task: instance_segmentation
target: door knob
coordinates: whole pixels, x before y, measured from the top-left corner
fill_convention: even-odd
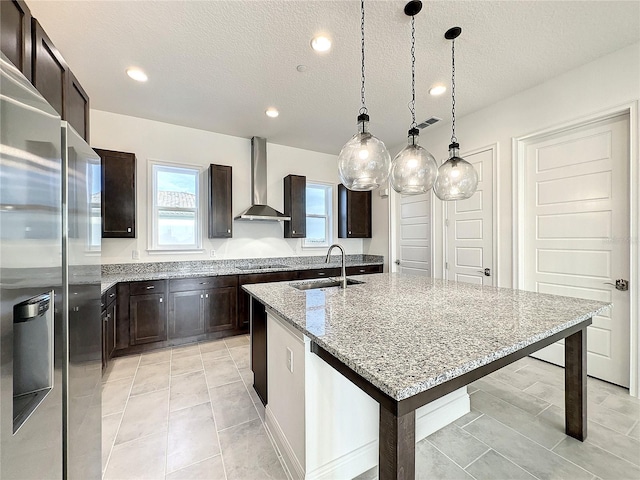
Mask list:
[[[629,285],[629,281],[627,280],[621,279],[617,279],[615,283],[608,282],[604,282],[604,284],[615,286],[616,289],[622,291],[628,291]]]
[[[491,276],[491,272],[490,268],[486,268],[483,270],[479,270],[476,272],[481,273],[486,276]]]
[[[400,263],[401,263],[399,259],[398,258],[395,262],[396,265],[400,265]]]

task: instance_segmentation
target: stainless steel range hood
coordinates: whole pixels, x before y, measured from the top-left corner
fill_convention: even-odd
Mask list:
[[[251,142],[251,177],[252,205],[234,219],[237,220],[285,221],[291,220],[290,216],[285,215],[266,204],[267,200],[267,168],[266,139],[259,137],[252,137]]]

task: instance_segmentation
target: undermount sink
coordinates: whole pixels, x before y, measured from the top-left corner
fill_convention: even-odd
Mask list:
[[[331,287],[339,287],[343,283],[339,280],[331,278],[327,278],[329,279],[324,279],[305,282],[295,283],[290,283],[290,286],[299,290],[304,290],[317,289]],[[352,285],[365,283],[365,282],[357,280],[347,278],[347,285]]]

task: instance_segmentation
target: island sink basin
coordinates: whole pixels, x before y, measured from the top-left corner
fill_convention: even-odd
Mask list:
[[[324,279],[306,282],[300,283],[290,283],[290,286],[299,290],[307,290],[324,288],[331,287],[338,287],[342,284],[340,280],[331,278],[326,278],[328,279]],[[361,284],[366,282],[347,278],[347,285]]]

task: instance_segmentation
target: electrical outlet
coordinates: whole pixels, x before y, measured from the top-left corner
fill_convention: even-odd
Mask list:
[[[211,249],[210,252],[210,257],[215,259],[216,255],[215,249]]]
[[[288,370],[289,370],[292,374],[294,370],[293,367],[293,353],[291,349],[287,347],[286,351],[287,365]]]
[[[137,260],[140,258],[139,250],[132,250],[132,259]]]

